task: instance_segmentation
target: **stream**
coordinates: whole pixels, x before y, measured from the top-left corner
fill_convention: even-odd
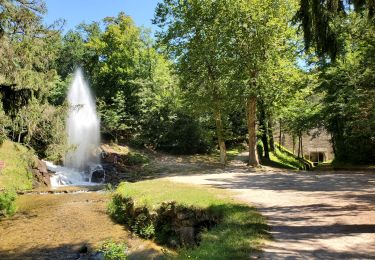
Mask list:
[[[71,193],[41,194],[27,194],[19,196],[17,201],[18,211],[16,215],[10,218],[0,221],[0,259],[77,259],[81,248],[88,247],[90,251],[97,249],[105,240],[110,239],[119,242],[125,242],[128,247],[129,259],[153,259],[162,257],[161,248],[149,241],[142,240],[133,236],[122,226],[113,222],[106,213],[106,206],[110,199],[110,193],[101,191],[97,192],[90,191],[86,192],[72,192],[73,187],[69,187]]]

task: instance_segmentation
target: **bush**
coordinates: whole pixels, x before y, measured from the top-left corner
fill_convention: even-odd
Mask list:
[[[0,218],[14,215],[16,211],[16,208],[15,201],[17,197],[16,193],[13,191],[6,191],[0,193]]]
[[[126,254],[127,248],[125,244],[119,243],[115,243],[114,241],[110,240],[104,242],[99,250],[100,252],[104,253],[104,258],[107,260],[122,260],[127,258]]]
[[[149,158],[142,154],[133,152],[129,152],[125,157],[124,155],[124,163],[127,165],[142,165],[149,162]]]
[[[149,239],[154,237],[155,231],[153,221],[153,217],[150,213],[147,207],[135,207],[132,198],[128,197],[124,197],[119,194],[115,193],[111,201],[108,206],[108,212],[113,219],[118,223],[127,225],[131,231],[143,238]]]
[[[142,132],[140,137],[144,144],[151,146],[156,149],[176,154],[186,154],[207,153],[212,149],[213,141],[207,134],[207,129],[204,129],[202,124],[195,118],[182,111],[174,111],[168,107],[164,107],[156,111],[155,111],[148,116],[143,123]]]

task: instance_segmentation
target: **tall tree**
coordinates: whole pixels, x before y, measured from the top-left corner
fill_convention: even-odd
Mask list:
[[[230,35],[224,33],[220,26],[224,20],[225,11],[230,5],[230,1],[204,1],[192,0],[190,1],[166,0],[158,5],[154,22],[162,29],[158,36],[160,42],[167,46],[167,50],[177,65],[177,71],[181,79],[182,86],[185,90],[188,96],[189,101],[193,104],[196,110],[212,113],[216,127],[216,134],[220,151],[220,163],[226,164],[226,154],[225,135],[223,121],[229,101],[230,92],[228,90],[228,76],[231,72],[231,68],[227,66],[228,58],[225,46],[230,42]]]
[[[257,1],[248,1],[243,0],[231,2],[231,7],[225,15],[227,20],[225,26],[228,34],[232,35],[231,48],[232,55],[231,66],[234,70],[234,79],[238,84],[237,90],[246,103],[249,145],[249,164],[255,166],[259,164],[256,152],[256,109],[257,99],[263,90],[271,86],[263,83],[274,76],[272,70],[276,66],[272,66],[278,59],[281,53],[285,52],[289,46],[288,43],[291,38],[290,22],[293,12],[296,8],[295,1],[281,0]]]
[[[19,0],[17,1],[0,1],[0,7],[1,11],[0,18],[0,56],[2,57],[0,61],[0,91],[2,94],[3,107],[6,112],[12,116],[34,96],[40,99],[45,99],[49,89],[53,85],[56,75],[53,64],[58,49],[56,43],[59,43],[59,32],[43,26],[42,15],[45,11],[44,1],[27,1]]]

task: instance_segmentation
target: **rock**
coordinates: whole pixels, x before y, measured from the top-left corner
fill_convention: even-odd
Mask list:
[[[181,227],[178,231],[178,233],[180,237],[180,241],[181,245],[189,247],[191,247],[195,245],[195,229],[192,227]]]
[[[47,174],[48,172],[47,166],[46,163],[38,159],[37,162],[37,164],[35,168],[41,173]]]
[[[97,169],[92,172],[91,181],[91,182],[98,183],[103,183],[105,180],[105,171],[102,169]]]
[[[85,245],[84,245],[79,249],[79,253],[82,254],[87,254],[88,252],[89,251],[87,246]]]
[[[41,187],[46,187],[50,188],[51,187],[51,183],[50,180],[51,174],[48,172],[46,164],[42,161],[38,159],[37,159],[32,170],[34,182],[33,181],[33,186],[34,188]]]
[[[103,252],[98,252],[96,253],[91,255],[89,259],[92,260],[105,260],[105,257]]]

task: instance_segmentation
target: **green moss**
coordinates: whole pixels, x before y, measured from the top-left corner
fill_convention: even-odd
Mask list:
[[[177,251],[177,255],[171,257],[179,259],[244,259],[248,258],[250,254],[259,250],[263,241],[268,238],[267,227],[265,220],[255,209],[246,205],[236,203],[225,191],[211,188],[201,188],[196,186],[181,184],[160,180],[151,180],[134,183],[122,183],[115,192],[115,197],[132,198],[136,206],[145,206],[152,210],[158,207],[165,201],[175,201],[179,204],[204,209],[222,216],[220,223],[210,230],[202,232],[200,245],[193,248],[182,248]]]
[[[0,189],[12,189],[21,190],[28,189],[32,188],[32,175],[30,171],[30,164],[34,162],[34,156],[32,152],[25,147],[7,140],[0,146],[0,160],[5,163],[5,168],[0,170]]]

